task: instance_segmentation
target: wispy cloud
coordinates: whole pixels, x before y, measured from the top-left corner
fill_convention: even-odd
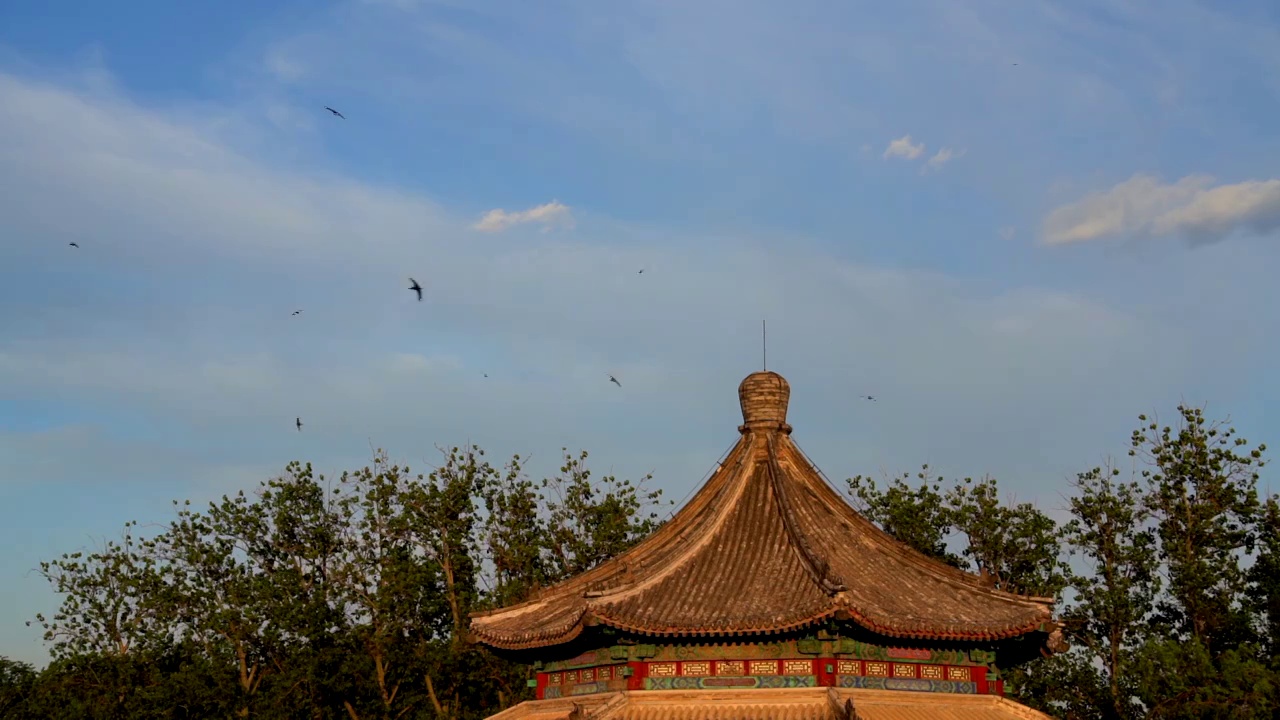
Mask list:
[[[778,318],[774,338],[831,337],[821,348],[792,342],[785,365],[830,396],[853,395],[864,384],[899,397],[901,411],[882,412],[868,441],[905,462],[915,462],[905,429],[920,422],[911,404],[926,401],[933,410],[922,433],[954,436],[953,420],[983,407],[983,426],[998,434],[1018,426],[1027,402],[1066,406],[1095,382],[1089,367],[1126,377],[1122,358],[1167,339],[1158,320],[1139,318],[1089,299],[1033,289],[1002,290],[944,275],[847,263],[802,240],[718,238],[667,227],[641,227],[600,218],[575,236],[478,245],[461,241],[470,223],[424,196],[337,178],[319,179],[249,159],[209,134],[121,99],[82,96],[61,88],[0,75],[0,90],[13,101],[0,116],[0,150],[7,159],[0,180],[20,191],[0,197],[0,211],[24,247],[4,245],[8,267],[27,255],[47,269],[68,238],[88,239],[79,255],[57,255],[59,264],[93,261],[93,272],[74,276],[93,312],[50,303],[36,284],[3,304],[6,333],[0,385],[39,397],[132,408],[172,427],[202,427],[239,446],[243,464],[265,463],[282,452],[269,431],[302,414],[308,425],[288,454],[361,450],[369,434],[403,448],[424,438],[533,443],[569,442],[591,447],[652,446],[657,438],[618,437],[591,417],[624,396],[599,392],[605,372],[617,372],[627,388],[654,389],[630,399],[632,419],[666,417],[675,406],[712,408],[698,424],[733,412],[732,385],[753,366],[756,318]],[[116,275],[139,272],[139,260],[156,275],[146,281],[171,302],[138,306],[119,294]],[[428,283],[435,312],[425,312],[402,287],[409,273]],[[164,279],[174,267],[200,267],[200,282]],[[523,218],[564,218],[560,203],[550,203]],[[829,358],[858,355],[857,379]],[[296,280],[261,282],[255,274],[287,269]],[[1132,370],[1150,384],[1162,376],[1135,362]],[[359,328],[359,343],[335,340],[342,329]],[[833,409],[815,410],[814,433],[818,430]],[[958,374],[969,379],[961,384],[929,381]],[[952,349],[944,361],[930,350],[941,344]],[[1005,369],[1021,367],[1014,382]]]
[[[502,209],[494,209],[487,212],[478,222],[473,225],[473,229],[485,232],[499,232],[518,225],[531,224],[541,225],[544,232],[556,227],[569,228],[574,227],[574,219],[570,208],[556,200],[521,211],[506,211]]]
[[[931,157],[930,157],[922,171],[935,171],[941,168],[952,160],[960,157],[965,154],[964,149],[958,152],[948,148],[944,147]]]
[[[275,78],[283,82],[294,82],[302,78],[306,73],[306,66],[295,57],[282,48],[274,47],[268,50],[263,60],[264,68]]]
[[[911,136],[909,134],[891,141],[886,148],[882,156],[885,159],[896,157],[901,157],[909,160],[913,160],[921,156],[925,152],[925,147],[924,143],[913,144]]]
[[[1055,245],[1084,242],[1111,237],[1181,237],[1198,244],[1221,241],[1239,230],[1262,234],[1280,229],[1280,179],[1254,180],[1219,185],[1208,175],[1191,175],[1172,183],[1164,183],[1154,176],[1138,174],[1106,191],[1093,193],[1077,201],[1054,209],[1043,221],[1044,243]]]

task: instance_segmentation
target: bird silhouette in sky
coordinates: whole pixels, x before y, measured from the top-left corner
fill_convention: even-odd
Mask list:
[[[79,248],[80,246],[75,242],[70,242],[69,245],[70,247]]]
[[[296,426],[298,431],[300,432],[303,426],[303,424],[300,419],[301,418],[296,418],[295,421]]]
[[[861,396],[863,400],[864,399],[871,401],[876,401],[876,398],[873,396],[867,395],[865,396]]]
[[[410,277],[411,285],[408,289],[416,292],[418,301],[422,301],[422,288],[416,280]]]
[[[332,113],[334,115],[342,119],[346,119],[344,115],[335,109],[325,105],[325,109]]]
[[[643,274],[644,270],[643,268],[638,271],[638,274]]]
[[[291,314],[294,316],[300,315],[302,311],[300,310],[296,310]]]
[[[616,385],[621,388],[622,387],[620,382],[611,374],[609,376],[609,380]]]

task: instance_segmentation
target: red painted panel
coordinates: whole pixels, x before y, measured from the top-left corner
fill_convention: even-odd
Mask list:
[[[984,666],[971,667],[971,678],[977,685],[977,694],[990,694],[990,690],[988,686],[987,675],[987,668]]]
[[[836,659],[819,658],[814,660],[814,673],[817,678],[817,684],[821,687],[834,687],[836,684]],[[833,672],[827,672],[826,668],[829,664],[832,668]]]
[[[639,690],[643,689],[644,681],[648,674],[648,662],[638,661],[628,663],[627,667],[631,667],[633,674],[627,680],[627,690]]]

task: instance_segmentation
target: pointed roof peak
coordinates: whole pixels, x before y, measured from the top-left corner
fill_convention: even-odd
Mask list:
[[[744,424],[738,429],[744,433],[753,430],[791,432],[791,426],[786,423],[790,392],[790,385],[780,374],[770,371],[761,371],[750,374],[741,382],[738,391]]]

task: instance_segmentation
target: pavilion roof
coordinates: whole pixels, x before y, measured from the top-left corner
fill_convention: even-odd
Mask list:
[[[924,555],[886,534],[850,506],[826,481],[790,437],[791,428],[786,422],[790,385],[777,373],[762,372],[749,375],[738,388],[744,418],[740,439],[708,481],[673,518],[641,543],[598,567],[545,590],[525,603],[472,615],[472,638],[494,647],[513,650],[557,645],[574,639],[587,625],[600,624],[637,634],[660,637],[724,637],[780,633],[804,628],[834,617],[851,620],[881,635],[907,639],[993,641],[1052,629],[1053,599],[1018,595],[996,589],[982,578]]]

